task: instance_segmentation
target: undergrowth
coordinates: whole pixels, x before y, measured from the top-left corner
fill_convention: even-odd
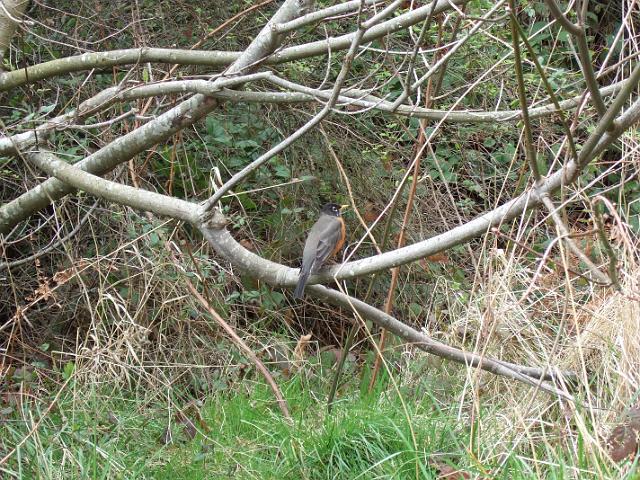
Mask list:
[[[494,403],[482,406],[475,417],[467,406],[453,401],[462,386],[454,380],[446,386],[439,382],[447,366],[420,373],[421,381],[401,382],[396,392],[387,381],[370,395],[362,386],[357,370],[341,388],[340,400],[329,415],[326,410],[327,376],[312,373],[319,361],[311,361],[299,372],[280,384],[292,411],[293,423],[287,421],[275,406],[271,391],[250,372],[241,382],[192,400],[172,388],[133,389],[104,384],[82,384],[74,372],[61,388],[58,398],[33,396],[16,405],[13,413],[3,418],[2,454],[16,446],[16,453],[2,469],[7,478],[115,478],[160,479],[271,478],[275,479],[438,478],[618,478],[606,460],[594,457],[580,447],[573,452],[562,444],[548,441],[534,445],[527,440],[513,443],[512,451],[498,450],[493,442],[479,441],[482,430],[493,428],[502,408]],[[501,428],[502,441],[518,440],[519,432]],[[543,437],[554,428],[540,423],[537,434]],[[587,442],[578,435],[576,446]],[[635,466],[625,476],[633,479]],[[441,477],[447,473],[466,476]]]

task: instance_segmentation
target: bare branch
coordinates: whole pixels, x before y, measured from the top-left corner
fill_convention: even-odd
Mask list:
[[[271,75],[271,72],[262,72],[254,74],[233,76],[219,76],[215,82],[204,80],[186,80],[145,84],[126,88],[110,87],[81,103],[77,109],[51,119],[33,130],[11,136],[0,137],[0,155],[15,155],[20,151],[28,148],[35,144],[36,140],[43,142],[54,132],[70,128],[95,128],[104,124],[84,125],[73,125],[69,122],[80,122],[84,119],[108,108],[117,102],[145,98],[153,96],[186,93],[198,93],[208,96],[216,96],[216,93],[221,93],[219,99],[226,99],[234,93],[243,93],[245,92],[228,91],[224,88],[267,78]],[[132,115],[128,111],[123,116]]]
[[[572,372],[561,372],[554,368],[535,368],[506,362],[456,348],[437,341],[406,324],[366,303],[338,291],[319,285],[309,287],[309,293],[329,303],[351,310],[355,310],[366,319],[389,331],[426,352],[464,365],[468,367],[478,368],[497,375],[513,379],[543,390],[570,401],[575,401],[571,395],[558,389],[544,381],[561,378],[566,381],[574,380],[577,376]]]
[[[564,223],[558,212],[557,208],[549,196],[545,194],[541,196],[543,203],[549,212],[554,223],[558,231],[559,235],[567,246],[587,267],[591,273],[592,277],[597,281],[606,285],[610,285],[612,282],[608,276],[602,273],[599,269],[583,251],[578,247],[570,236],[570,232]]]
[[[545,0],[545,1],[554,18],[567,30],[574,35],[578,35],[580,32],[580,27],[577,25],[571,22],[561,10],[555,0]]]
[[[196,223],[198,217],[199,209],[195,204],[176,198],[113,182],[87,172],[65,162],[49,152],[27,153],[27,159],[36,166],[66,184],[95,195],[95,196],[137,209],[147,211],[192,223]]]
[[[16,267],[35,260],[47,254],[77,234],[89,219],[96,208],[98,204],[97,200],[90,208],[88,212],[83,216],[75,227],[67,234],[63,237],[53,241],[48,245],[32,255],[12,261],[0,262],[0,271]],[[60,232],[56,235],[59,237]]]
[[[0,2],[0,63],[1,63],[10,45],[11,40],[17,27],[22,21],[21,19],[29,3],[29,0],[4,0]]]
[[[564,167],[547,178],[537,186],[506,203],[466,223],[439,235],[412,245],[370,257],[346,263],[322,270],[309,278],[308,285],[335,280],[339,281],[370,274],[415,261],[469,241],[488,232],[491,228],[508,222],[519,216],[524,212],[541,204],[543,195],[551,195],[563,186],[575,181],[584,166],[592,159],[613,143],[626,129],[640,120],[640,98],[623,114],[616,120],[614,129],[601,134],[596,130],[590,137],[598,134],[598,140],[593,148],[588,151],[581,150],[577,162],[572,160],[566,163]],[[203,232],[209,241],[215,244],[216,250],[228,259],[234,259],[234,263],[241,263],[250,260],[261,268],[252,270],[252,276],[278,286],[294,286],[298,279],[298,271],[293,269],[282,269],[279,264],[261,259],[238,244],[224,228],[224,220],[218,212],[212,212],[213,218],[204,222]]]
[[[557,372],[515,365],[463,351],[436,341],[393,317],[361,301],[335,290],[319,285],[315,285],[309,288],[310,293],[330,303],[354,310],[373,322],[397,335],[427,352],[469,366],[489,371],[497,375],[505,376],[554,393],[567,399],[573,398],[569,395],[543,383],[542,380],[555,377]],[[211,220],[200,227],[202,233],[216,251],[235,266],[272,285],[280,286],[284,278],[297,277],[297,269],[292,269],[262,258],[238,245],[224,228],[224,217],[216,211]],[[561,375],[573,378],[574,374],[564,371]]]
[[[546,3],[555,19],[576,38],[581,67],[586,83],[599,117],[603,117],[606,111],[606,107],[599,92],[599,89],[588,46],[586,36],[586,27],[584,23],[583,15],[581,15],[580,25],[573,24],[560,9],[555,0],[545,0]]]
[[[276,25],[274,27],[278,33],[283,34],[301,28],[310,24],[324,20],[330,17],[352,12],[357,12],[362,3],[361,0],[352,0],[312,12],[285,23]],[[380,0],[365,0],[364,5],[368,7],[379,4],[385,3]]]
[[[188,277],[185,276],[184,280],[188,289],[197,301],[203,306],[226,333],[233,343],[237,345],[239,349],[245,353],[249,359],[253,362],[257,369],[262,375],[274,394],[279,407],[281,411],[287,420],[292,421],[287,403],[282,394],[281,390],[264,364],[244,341],[235,331],[231,325],[226,321],[222,317],[200,293],[195,287]],[[175,255],[171,245],[168,241],[165,245],[170,254],[175,266],[180,269],[184,270]]]
[[[497,122],[514,122],[522,119],[522,110],[494,111],[450,111],[412,106],[400,105],[394,112],[393,103],[372,95],[367,92],[360,93],[354,90],[343,90],[338,100],[342,103],[368,108],[374,108],[381,111],[420,118],[460,123]],[[325,99],[329,97],[331,91],[313,89],[272,75],[268,80],[269,82],[300,93],[308,95],[307,97],[294,97],[291,101],[299,101]],[[529,113],[531,119],[539,118],[556,113],[556,107],[551,103],[540,107],[530,108]],[[238,92],[237,101],[252,101],[242,96],[248,93],[256,94],[256,102],[259,95],[263,102],[269,102],[272,95],[277,95],[277,93]],[[582,95],[559,102],[559,107],[563,110],[574,108],[581,103]],[[612,95],[618,92],[625,81],[621,81],[604,88],[601,91],[603,95]]]
[[[409,95],[426,82],[433,74],[437,73],[462,46],[476,34],[476,33],[484,24],[484,20],[479,20],[464,37],[456,41],[454,46],[447,50],[447,53],[440,58],[427,72],[412,84],[410,88],[403,90],[402,94],[394,101],[392,108],[394,110],[400,106],[407,99]],[[504,0],[501,0],[496,3],[485,15],[484,17],[488,18],[499,8],[503,5]]]
[[[104,69],[115,66],[128,65],[144,62],[153,62],[186,65],[199,65],[215,67],[225,67],[241,56],[238,52],[221,52],[201,50],[185,50],[143,47],[139,49],[126,49],[103,52],[94,52],[58,59],[0,74],[0,91],[6,91],[21,85],[73,72],[86,71],[93,69]]]
[[[533,145],[533,138],[530,117],[529,117],[527,101],[522,68],[522,61],[520,49],[519,34],[517,23],[517,19],[515,15],[514,0],[509,0],[509,5],[511,12],[510,25],[511,29],[514,57],[514,65],[517,83],[518,97],[522,113],[522,117],[524,125],[525,143],[525,153],[526,159],[532,174],[536,182],[540,181],[540,174],[537,163],[536,154]]]

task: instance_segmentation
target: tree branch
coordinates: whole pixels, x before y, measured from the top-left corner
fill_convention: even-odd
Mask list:
[[[54,132],[70,128],[72,121],[78,123],[84,119],[108,108],[117,102],[137,99],[160,95],[192,93],[197,93],[222,99],[227,99],[234,90],[224,90],[225,88],[265,78],[271,75],[271,72],[260,72],[260,73],[227,77],[226,75],[218,77],[216,82],[205,80],[186,80],[155,83],[123,88],[117,87],[109,87],[81,103],[77,109],[51,119],[33,130],[11,136],[0,137],[0,155],[15,155],[19,152],[34,145],[36,141],[43,142]],[[226,92],[218,97],[215,93]],[[88,126],[80,126],[77,128],[91,128]]]
[[[35,144],[36,140],[43,141],[55,131],[62,129],[72,121],[78,122],[85,118],[105,109],[118,101],[133,100],[159,95],[187,93],[197,93],[214,98],[219,101],[258,103],[302,103],[319,102],[330,98],[331,91],[314,89],[277,77],[271,71],[220,80],[224,87],[261,79],[288,89],[294,92],[269,92],[230,90],[223,87],[219,88],[212,82],[205,80],[180,80],[135,86],[122,90],[117,87],[111,87],[83,102],[77,109],[52,119],[32,130],[10,136],[0,137],[0,155],[13,155]],[[522,119],[522,112],[518,110],[494,111],[450,111],[402,105],[394,112],[392,103],[369,94],[344,89],[339,96],[337,104],[348,104],[400,115],[454,123],[514,122]],[[540,118],[573,108],[580,104],[582,96],[577,96],[558,103],[556,107],[554,103],[529,109],[530,119]],[[614,95],[622,88],[624,80],[600,89],[602,96]]]
[[[503,5],[504,1],[502,0],[495,3],[488,12],[484,15],[482,19],[478,20],[468,33],[463,37],[455,42],[453,46],[447,49],[447,52],[423,75],[409,87],[403,90],[400,96],[393,102],[392,109],[395,110],[407,99],[409,95],[422,85],[434,74],[439,71],[462,46],[475,35],[478,30],[485,24],[485,18],[489,18],[495,11]]]
[[[307,14],[285,23],[275,25],[274,27],[278,33],[283,34],[323,20],[335,16],[358,11],[362,3],[362,0],[351,0],[319,10]],[[368,7],[378,4],[383,4],[384,2],[380,0],[364,0],[364,5]]]
[[[514,122],[522,119],[522,110],[493,111],[452,111],[426,108],[415,106],[400,105],[395,111],[393,103],[372,95],[367,92],[360,92],[352,90],[343,90],[339,98],[339,102],[366,108],[374,108],[380,111],[419,118],[460,123],[501,122]],[[311,101],[329,98],[330,91],[313,89],[281,78],[274,75],[267,78],[269,82],[287,89],[306,95],[306,97],[295,97],[295,101]],[[542,106],[529,109],[530,119],[539,118],[556,113],[556,106],[552,103]],[[580,104],[584,96],[580,95],[560,102],[559,107],[563,110],[574,108]],[[625,81],[621,81],[601,89],[602,95],[613,95],[621,89]],[[270,93],[249,92],[261,96],[262,100],[257,101],[269,102],[272,95],[278,95],[274,93]],[[238,92],[237,101],[245,101],[241,95],[249,93],[245,92]]]
[[[222,185],[204,204],[204,212],[208,211],[215,207],[219,200],[232,188],[254,171],[316,126],[326,117],[330,114],[339,97],[339,95],[361,41],[366,32],[384,18],[390,15],[402,4],[402,0],[396,0],[383,10],[365,22],[359,23],[358,30],[354,36],[350,48],[345,57],[328,101],[321,111],[317,114],[303,126],[238,172]]]
[[[49,152],[38,152],[26,154],[28,161],[65,184],[84,191],[101,198],[137,209],[185,221],[192,224],[197,222],[199,209],[196,204],[176,198],[110,181],[82,170],[75,166],[65,162]]]
[[[241,56],[240,52],[231,52],[196,50],[187,50],[143,47],[143,48],[113,50],[106,52],[94,52],[58,59],[0,74],[0,91],[6,91],[21,85],[34,83],[38,81],[69,73],[99,69],[106,69],[110,67],[150,62],[186,65],[198,65],[214,67],[225,67]]]
[[[253,57],[256,51],[234,52],[184,50],[149,48],[116,50],[109,52],[88,53],[47,62],[11,72],[0,74],[0,92],[25,84],[71,72],[148,62],[161,62],[165,63],[214,66],[224,66],[237,62],[247,54],[251,55],[252,61],[245,63],[241,68],[245,68],[257,61],[272,65],[315,56],[346,49],[351,45],[355,33],[340,36],[283,49],[279,53],[271,54],[276,48],[261,49],[270,46],[268,42],[261,42],[260,55]],[[451,9],[451,4],[463,5],[468,0],[435,0],[433,3],[410,11],[378,25],[367,32],[361,41],[368,42],[404,29],[425,19],[432,9],[434,15]],[[274,38],[280,35],[274,25],[280,25],[296,17],[289,11],[287,16],[282,16],[269,23],[269,33]],[[287,2],[289,9],[294,9],[297,13],[300,6],[292,2]]]
[[[309,288],[309,293],[330,303],[354,310],[368,319],[429,353],[469,366],[483,369],[495,374],[505,376],[534,386],[538,386],[565,398],[572,399],[569,395],[559,391],[550,385],[542,384],[541,380],[556,378],[558,372],[521,366],[488,358],[469,352],[463,351],[436,341],[393,317],[363,302],[338,291],[319,285],[315,285]],[[217,210],[209,221],[200,226],[201,231],[217,253],[232,263],[235,267],[248,272],[254,277],[275,286],[282,285],[283,278],[297,277],[297,269],[289,268],[262,258],[238,245],[224,227],[225,219]],[[568,371],[560,373],[568,379],[572,379],[576,376]]]
[[[588,47],[584,22],[584,18],[581,19],[581,24],[577,25],[571,22],[561,10],[555,0],[545,0],[546,3],[554,18],[568,31],[576,38],[581,67],[587,86],[597,111],[600,118],[606,113],[606,107],[600,95],[597,81]]]
[[[623,114],[615,122],[615,128],[602,134],[596,129],[589,138],[598,135],[596,145],[587,151],[583,148],[579,154],[578,161],[570,160],[558,171],[548,177],[537,186],[506,203],[462,225],[436,236],[402,248],[324,269],[309,278],[308,285],[324,282],[339,281],[370,274],[415,261],[448,249],[484,234],[492,228],[514,219],[524,212],[541,204],[543,195],[551,195],[561,187],[575,181],[584,166],[591,160],[614,142],[629,127],[640,120],[640,98]],[[259,264],[261,269],[251,271],[254,277],[282,287],[296,285],[298,278],[298,271],[293,269],[282,269],[279,264],[262,259],[238,244],[224,227],[224,219],[214,211],[212,218],[206,221],[209,240],[215,239],[215,248],[224,256],[240,263],[251,260],[252,263]],[[211,237],[211,231],[216,231],[215,237]]]
[[[13,36],[18,25],[22,22],[22,18],[29,3],[29,0],[4,0],[0,2],[0,64],[1,64],[10,45]]]

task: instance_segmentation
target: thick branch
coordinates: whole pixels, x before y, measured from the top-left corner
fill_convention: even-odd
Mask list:
[[[336,280],[343,280],[370,274],[415,261],[448,249],[471,240],[484,234],[492,228],[514,219],[527,210],[539,206],[542,202],[542,195],[551,195],[562,186],[575,181],[584,166],[609,146],[629,127],[640,120],[640,98],[623,114],[615,122],[615,128],[602,134],[596,130],[592,135],[599,135],[594,149],[581,150],[577,163],[571,159],[563,168],[544,180],[540,185],[499,207],[478,217],[463,225],[454,228],[444,233],[403,248],[322,270],[316,275],[310,276],[309,285]],[[298,271],[291,269],[282,269],[279,264],[261,259],[237,243],[229,233],[221,227],[219,218],[214,218],[213,225],[219,228],[215,237],[216,249],[227,258],[233,258],[235,262],[259,262],[261,269],[252,271],[253,276],[278,286],[294,286],[298,279]]]
[[[312,12],[283,24],[276,25],[275,28],[278,33],[286,33],[334,16],[341,15],[352,12],[357,12],[362,4],[362,0],[352,0],[346,2],[340,3],[336,5]],[[364,0],[364,5],[368,7],[377,4],[382,4],[383,2],[379,0]]]
[[[130,159],[139,153],[161,141],[200,118],[214,108],[217,104],[216,100],[197,94],[156,119],[121,137],[74,165],[84,170],[97,175],[102,175],[113,169],[119,164]],[[27,218],[33,213],[45,207],[52,201],[72,192],[73,188],[57,179],[51,178],[0,208],[0,233],[4,233],[18,222]]]
[[[28,5],[29,1],[27,0],[2,0],[0,7],[0,62],[1,64],[10,45],[11,40],[19,23],[21,20]]]
[[[0,137],[0,155],[15,155],[19,152],[32,146],[37,140],[41,143],[47,139],[54,131],[63,130],[70,127],[71,122],[81,123],[84,119],[108,108],[116,102],[144,98],[152,96],[182,93],[200,93],[206,96],[214,96],[218,98],[226,99],[231,92],[242,93],[231,90],[224,90],[227,95],[223,94],[219,97],[215,95],[228,87],[268,77],[271,72],[263,72],[254,74],[228,77],[221,77],[215,82],[204,80],[187,80],[140,85],[123,89],[116,87],[109,87],[81,103],[77,109],[53,118],[32,130],[11,136]]]
[[[70,173],[78,167],[60,161],[50,154],[32,154],[45,156],[36,157],[39,166],[80,186],[91,193],[137,208],[173,216],[193,223],[200,228],[205,236],[214,246],[217,252],[237,265],[251,265],[252,276],[276,286],[294,286],[298,279],[298,270],[289,268],[262,258],[240,245],[225,228],[225,219],[216,210],[201,224],[201,211],[195,204],[176,199],[168,209],[171,213],[158,209],[157,204],[173,198],[151,192],[146,192],[105,180],[88,174],[78,175]],[[467,223],[442,234],[406,247],[323,270],[309,279],[308,285],[336,280],[344,280],[377,272],[418,260],[466,242],[485,233],[492,227],[509,221],[519,216],[526,210],[540,205],[544,195],[550,195],[567,182],[574,182],[580,172],[577,162],[569,161],[563,168],[541,183],[539,187]],[[640,120],[640,99],[615,121],[615,128],[601,136],[599,141],[589,155],[593,158],[614,142],[627,128]],[[55,163],[56,168],[46,165],[49,160],[57,160],[63,164]],[[114,193],[117,189],[128,193],[131,188],[131,194]],[[578,160],[583,164],[583,149]],[[137,195],[134,191],[143,193]]]
[[[330,98],[332,90],[318,90],[276,77],[270,72],[262,72],[254,74],[223,79],[218,86],[214,83],[206,80],[179,80],[136,86],[121,90],[116,87],[110,87],[82,103],[78,109],[54,118],[32,130],[10,136],[0,137],[0,155],[13,155],[35,144],[36,138],[41,141],[46,139],[53,131],[66,128],[70,121],[78,122],[87,117],[105,109],[117,102],[163,95],[186,93],[197,93],[214,98],[219,101],[258,103],[289,103],[322,102]],[[400,115],[454,123],[514,122],[522,119],[522,112],[518,110],[492,111],[451,111],[401,105],[394,113],[392,103],[366,93],[348,90],[341,92],[338,98],[339,103],[363,107]],[[265,79],[281,87],[293,90],[295,92],[269,92],[228,90],[224,86],[252,81],[258,79]],[[560,110],[566,110],[574,108],[580,104],[583,97],[577,96],[558,103],[558,107],[551,104],[529,109],[529,116],[533,119],[555,114]],[[600,89],[601,96],[615,95],[621,88],[624,80]]]
[[[110,181],[84,171],[71,164],[65,162],[49,152],[27,153],[27,159],[36,166],[50,175],[69,185],[104,199],[123,205],[127,205],[138,210],[149,211],[159,215],[167,216],[185,221],[189,223],[195,223],[198,217],[199,209],[195,204],[176,198]]]
[[[458,349],[436,341],[393,317],[361,301],[335,290],[323,286],[315,285],[307,290],[312,294],[336,305],[355,310],[365,318],[390,331],[427,352],[469,366],[483,369],[495,374],[515,379],[534,386],[540,385],[540,380],[550,379],[557,375],[556,372],[510,364]],[[216,211],[212,220],[200,226],[203,234],[217,252],[239,269],[249,272],[252,276],[275,286],[281,285],[284,278],[297,278],[297,269],[292,269],[262,258],[238,245],[224,228],[224,218]],[[542,388],[568,398],[566,394],[558,391],[552,386],[542,384]],[[567,372],[567,377],[574,378],[573,374]]]
[[[215,67],[223,67],[228,65],[240,56],[240,52],[229,52],[198,50],[185,50],[143,47],[139,49],[127,49],[89,53],[58,59],[0,74],[0,91],[5,91],[15,87],[64,74],[95,69],[104,69],[115,66],[151,62],[185,65],[199,65]]]

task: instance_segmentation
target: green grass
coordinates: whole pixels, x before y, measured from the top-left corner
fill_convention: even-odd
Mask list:
[[[189,438],[182,423],[177,422],[175,405],[186,406],[184,390],[141,389],[134,395],[122,389],[93,388],[70,384],[36,430],[2,468],[6,478],[179,479],[255,478],[260,479],[390,479],[438,478],[436,466],[448,465],[463,469],[474,478],[547,478],[552,479],[617,477],[606,465],[594,465],[591,456],[542,445],[532,454],[518,447],[506,460],[492,454],[493,445],[478,445],[470,440],[482,420],[476,420],[473,430],[467,420],[458,420],[458,402],[444,403],[423,389],[400,387],[408,409],[408,418],[394,389],[370,396],[363,393],[355,380],[344,388],[331,416],[326,413],[327,378],[279,380],[295,421],[291,425],[283,418],[266,386],[247,377],[230,388],[213,393],[197,407],[202,423],[192,408],[185,412],[198,428],[196,438]],[[4,421],[0,450],[6,453],[30,431],[49,404],[50,400],[27,403]],[[172,443],[164,444],[166,428],[172,431]]]

